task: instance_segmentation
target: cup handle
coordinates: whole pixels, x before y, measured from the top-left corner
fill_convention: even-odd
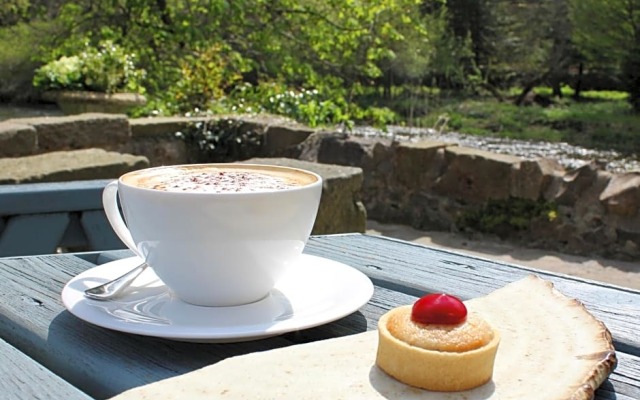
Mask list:
[[[129,230],[126,225],[118,208],[117,198],[118,194],[118,181],[113,181],[105,186],[102,196],[103,207],[108,220],[114,231],[123,243],[137,255],[141,258],[144,259],[138,250]]]

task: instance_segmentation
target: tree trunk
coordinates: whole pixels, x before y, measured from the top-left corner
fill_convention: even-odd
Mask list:
[[[387,70],[384,75],[384,77],[383,98],[387,100],[391,100],[392,98],[392,92],[393,78],[391,70]]]
[[[560,79],[554,78],[551,83],[552,88],[552,92],[553,96],[558,98],[562,98],[562,93]]]
[[[522,106],[524,104],[525,100],[530,92],[531,92],[538,82],[534,81],[530,81],[523,89],[520,94],[516,99],[514,103],[518,106]]]
[[[481,83],[481,87],[485,89],[491,93],[498,101],[503,102],[504,102],[504,98],[502,94],[497,88],[489,83]]]
[[[624,79],[627,87],[628,97],[628,101],[632,106],[635,113],[640,113],[640,34],[640,27],[636,35],[638,44],[626,54],[622,70]]]
[[[580,100],[581,94],[581,89],[583,77],[584,70],[584,66],[582,62],[580,62],[579,65],[578,72],[578,76],[576,82],[574,94],[573,98],[577,101]]]
[[[545,81],[553,71],[549,70],[543,74],[532,79],[525,85],[522,91],[515,101],[515,105],[519,106],[523,105],[524,102],[528,95],[534,88],[536,86]]]

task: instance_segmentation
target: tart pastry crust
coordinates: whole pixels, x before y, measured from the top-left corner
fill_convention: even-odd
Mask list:
[[[435,391],[458,391],[467,390],[485,384],[492,379],[494,362],[500,340],[500,334],[474,314],[470,316],[473,327],[477,326],[477,320],[483,321],[479,325],[493,331],[489,333],[481,332],[477,335],[470,335],[466,327],[455,326],[448,329],[441,326],[435,326],[435,335],[428,331],[426,345],[431,348],[420,347],[420,338],[404,340],[393,335],[399,331],[404,335],[407,331],[415,333],[416,329],[396,327],[398,323],[404,324],[410,321],[411,305],[394,308],[380,318],[378,326],[379,337],[376,364],[389,375],[406,384],[424,389]],[[451,346],[444,343],[434,343],[434,335],[437,341],[445,341],[447,336],[455,337]],[[450,334],[452,330],[463,331],[459,334]],[[453,351],[441,351],[442,347]]]

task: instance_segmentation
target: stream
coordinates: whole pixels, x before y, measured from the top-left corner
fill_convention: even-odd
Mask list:
[[[547,158],[556,160],[566,168],[571,169],[579,167],[591,161],[596,161],[609,171],[617,173],[634,171],[640,173],[640,158],[636,155],[631,157],[623,155],[615,151],[599,150],[590,149],[565,143],[556,143],[540,141],[530,141],[491,137],[484,137],[454,132],[439,132],[433,129],[425,128],[411,128],[395,126],[389,126],[386,132],[372,127],[357,127],[350,133],[355,136],[394,139],[398,141],[407,141],[416,142],[422,140],[432,140],[450,143],[456,143],[462,146],[480,149],[496,153],[514,155],[526,159]]]

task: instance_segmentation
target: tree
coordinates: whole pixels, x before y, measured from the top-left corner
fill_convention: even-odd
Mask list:
[[[549,3],[547,8],[550,21],[550,33],[551,47],[548,56],[548,63],[549,75],[548,80],[551,85],[553,91],[553,95],[557,97],[562,97],[561,85],[571,64],[577,58],[574,45],[571,39],[572,31],[572,26],[569,17],[569,0],[557,0]]]
[[[518,85],[524,87],[516,100],[519,105],[535,85],[550,82],[556,95],[560,95],[560,85],[573,56],[571,40],[571,26],[568,20],[568,0],[448,0],[447,5],[449,12],[450,28],[460,42],[465,39],[471,42],[472,58],[467,58],[465,69],[468,74],[480,74],[482,87],[491,91],[497,98],[502,99],[499,89],[503,89]]]
[[[573,39],[586,64],[596,68],[607,68],[620,72],[629,93],[629,101],[635,111],[640,113],[640,0],[571,0],[570,16],[574,26]]]
[[[499,0],[448,0],[446,4],[447,8],[450,31],[456,39],[455,48],[462,54],[466,54],[465,48],[470,50],[471,56],[462,56],[460,60],[463,70],[467,76],[477,75],[482,82],[486,85],[492,81],[496,58],[497,44],[500,40],[499,14],[495,11]]]
[[[411,52],[418,53],[429,50],[427,26],[419,11],[420,0],[303,0],[189,0],[185,1],[165,0],[117,0],[106,2],[79,0],[63,6],[60,20],[67,30],[64,40],[50,46],[56,50],[46,57],[54,58],[88,41],[96,43],[103,39],[111,39],[138,53],[142,63],[148,65],[149,80],[156,83],[153,92],[161,91],[182,75],[177,67],[183,59],[206,53],[211,46],[225,47],[230,54],[239,55],[251,71],[241,70],[255,82],[264,79],[283,81],[296,86],[325,87],[346,93],[353,92],[362,83],[368,84],[382,74],[382,67],[401,57],[405,69],[419,70],[425,63],[418,60],[428,56],[407,57]],[[418,46],[410,49],[406,46],[407,41]]]

